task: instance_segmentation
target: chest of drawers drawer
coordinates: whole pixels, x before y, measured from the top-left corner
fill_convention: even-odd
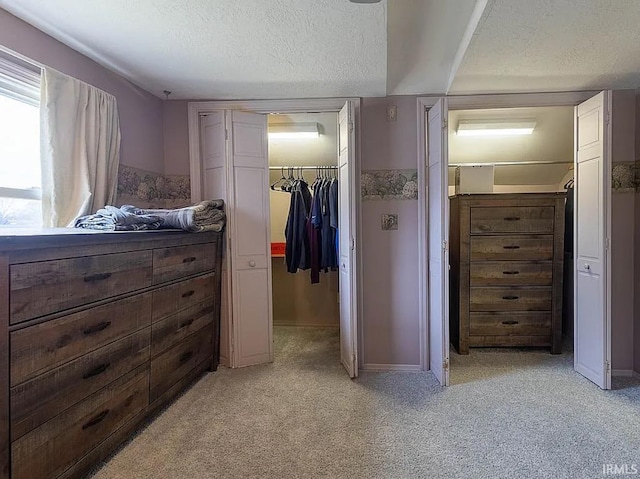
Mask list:
[[[153,291],[153,307],[152,318],[154,322],[164,318],[177,312],[209,299],[213,296],[214,286],[214,274],[209,274],[163,287]]]
[[[215,245],[186,245],[159,249],[155,249],[153,253],[153,283],[157,284],[213,270],[215,265],[216,253]]]
[[[551,327],[551,312],[475,312],[470,314],[469,333],[472,336],[549,336],[549,332]]]
[[[206,360],[211,354],[211,350],[210,346],[212,339],[213,329],[211,324],[191,335],[151,361],[150,380],[150,401],[152,402],[157,399],[160,395],[192,370],[197,365]]]
[[[470,289],[469,308],[471,312],[494,311],[550,311],[552,308],[552,289],[549,287],[473,287]]]
[[[117,429],[138,414],[148,405],[149,381],[147,365],[125,376],[109,387],[101,390],[12,443],[12,479],[48,479],[57,477]]]
[[[150,286],[152,274],[152,251],[133,252],[101,255],[19,264],[10,266],[10,325],[23,321],[96,301]]]
[[[507,261],[497,261],[495,262],[478,262],[470,264],[470,284],[472,287],[477,286],[498,286],[521,285],[534,285],[551,286],[553,279],[553,266],[551,262],[529,262]]]
[[[501,207],[472,207],[470,213],[470,234],[509,233],[521,233],[552,234],[554,230],[554,219],[555,213],[553,207],[535,206],[505,206]]]
[[[15,439],[50,419],[59,413],[149,360],[151,329],[148,327],[118,341],[114,342],[12,388],[11,393],[11,401],[12,439]]]
[[[92,308],[10,333],[11,355],[11,386],[14,386],[51,369],[151,325],[151,302],[152,294],[149,292],[120,300],[104,305]]]
[[[186,309],[164,319],[154,323],[152,329],[152,348],[151,355],[154,357],[171,347],[193,333],[212,323],[214,318],[214,300],[212,296],[209,300]]]
[[[550,235],[497,235],[495,236],[472,236],[470,239],[470,261],[508,261],[512,260],[529,261],[551,261],[554,256],[554,237]]]

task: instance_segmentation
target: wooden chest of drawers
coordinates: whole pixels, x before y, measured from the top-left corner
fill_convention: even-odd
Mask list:
[[[450,243],[450,330],[451,342],[460,354],[468,354],[469,347],[534,346],[549,346],[552,353],[561,353],[562,281],[565,195],[561,193],[526,193],[522,194],[499,194],[459,195],[451,198]]]
[[[219,356],[221,233],[192,234],[172,231],[117,233],[88,232],[81,230],[49,230],[36,235],[0,236],[0,478],[30,479],[79,477],[91,466],[105,457],[131,434],[144,419],[166,404],[206,369],[215,370]]]

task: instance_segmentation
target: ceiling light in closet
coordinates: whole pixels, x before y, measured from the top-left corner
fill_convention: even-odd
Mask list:
[[[457,127],[456,134],[460,136],[501,136],[528,135],[532,134],[536,125],[536,120],[460,120]]]
[[[270,139],[298,139],[317,138],[319,135],[318,123],[283,123],[271,125],[269,127],[268,135]]]

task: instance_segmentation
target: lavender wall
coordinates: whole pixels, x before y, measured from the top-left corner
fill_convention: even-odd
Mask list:
[[[420,366],[420,341],[426,339],[420,337],[419,318],[418,265],[418,201],[414,199],[379,199],[369,201],[363,200],[361,206],[362,233],[360,238],[362,251],[363,329],[363,365],[397,365]],[[417,146],[416,97],[412,96],[363,99],[361,120],[362,148],[362,170],[415,170],[417,166]],[[381,214],[398,214],[398,229],[394,231],[382,231],[381,226]],[[386,122],[386,109],[388,105],[397,105],[397,122]]]
[[[188,119],[188,101],[163,101],[163,108],[164,168],[165,175],[190,175]]]
[[[636,254],[634,258],[634,271],[636,280],[634,284],[634,296],[635,300],[634,309],[634,370],[640,375],[640,254]],[[637,191],[635,195],[634,236],[634,251],[640,244],[640,195]],[[635,138],[635,148],[636,154],[635,159],[640,160],[639,156],[640,150],[640,90],[636,90],[636,118],[635,125],[636,129]],[[636,183],[638,179],[638,173],[636,168]]]
[[[0,44],[29,58],[84,81],[113,94],[118,99],[122,138],[122,153],[121,160],[123,164],[155,172],[164,172],[163,153],[163,141],[162,100],[135,86],[123,78],[26,23],[0,8]]]

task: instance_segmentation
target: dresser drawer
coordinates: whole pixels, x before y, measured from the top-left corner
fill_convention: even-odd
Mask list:
[[[511,260],[552,261],[554,253],[554,243],[553,236],[549,235],[503,235],[499,236],[472,236],[470,239],[470,261]]]
[[[149,378],[147,367],[142,367],[103,389],[12,443],[12,479],[47,479],[57,477],[116,430],[138,414],[148,405]]]
[[[11,355],[11,385],[15,386],[37,375],[45,372],[143,328],[151,325],[151,293],[145,293],[70,315],[10,333]]]
[[[470,312],[497,311],[550,311],[552,308],[552,287],[547,287],[472,287],[470,290]]]
[[[156,399],[165,391],[187,374],[195,367],[213,355],[212,340],[213,327],[209,325],[188,337],[155,359],[151,360],[150,397],[150,403]]]
[[[528,262],[506,261],[498,261],[494,262],[478,262],[470,264],[470,286],[494,286],[527,285],[536,285],[551,286],[553,281],[553,266],[551,262]]]
[[[153,250],[153,283],[157,284],[213,270],[215,265],[217,243],[205,243],[205,244],[171,247]]]
[[[554,207],[528,207],[472,207],[470,210],[470,232],[472,235],[477,234],[500,233],[529,233],[552,234],[554,230],[554,221],[555,211]]]
[[[183,281],[178,283],[163,287],[153,291],[153,321],[157,321],[184,309],[191,307],[213,297],[214,293],[214,274],[210,274]]]
[[[59,413],[149,360],[151,328],[145,329],[101,348],[11,389],[11,411],[12,439],[17,438],[50,419]]]
[[[470,313],[469,332],[470,336],[501,336],[505,335],[510,336],[551,336],[551,318],[552,316],[550,312],[495,312],[479,313]]]
[[[102,255],[12,265],[10,269],[10,323],[14,324],[22,321],[52,313],[149,286],[151,285],[152,263],[151,251],[122,253]]]
[[[179,312],[163,320],[154,323],[152,329],[151,356],[154,357],[161,353],[193,333],[213,322],[214,312],[214,301],[212,297],[209,300]]]

